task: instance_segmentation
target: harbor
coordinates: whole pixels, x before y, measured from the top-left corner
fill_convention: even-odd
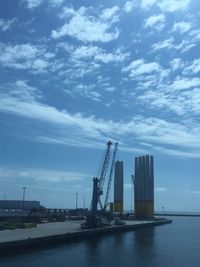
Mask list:
[[[150,227],[171,223],[172,221],[168,219],[156,219],[158,220],[142,221],[125,221],[125,224],[121,225],[112,225],[99,228],[93,229],[82,230],[80,226],[81,221],[74,221],[68,220],[64,222],[47,223],[43,224],[38,224],[36,228],[8,230],[0,231],[0,249],[3,250],[21,248],[30,248],[52,243],[56,243],[67,242],[77,240],[82,240],[99,235],[103,235],[112,234],[120,232],[132,231],[143,228]]]
[[[149,155],[141,156],[135,158],[135,170],[131,177],[134,188],[134,213],[130,214],[124,212],[124,180],[123,161],[116,160],[118,148],[118,143],[114,142],[114,148],[113,153],[111,147],[113,144],[111,141],[107,142],[99,175],[92,178],[93,185],[91,205],[91,209],[78,209],[78,193],[76,193],[76,210],[47,209],[40,205],[40,201],[25,201],[25,191],[26,187],[23,187],[23,201],[4,200],[0,202],[1,206],[4,210],[0,211],[1,222],[0,241],[0,249],[8,251],[18,248],[30,248],[65,242],[72,242],[75,240],[86,240],[93,237],[129,231],[171,223],[173,221],[163,218],[154,216],[154,165],[153,156]],[[112,182],[112,178],[114,178],[114,194],[113,201],[110,202],[110,194]],[[107,176],[107,184],[106,189],[104,185]],[[105,197],[103,197],[105,191]]]

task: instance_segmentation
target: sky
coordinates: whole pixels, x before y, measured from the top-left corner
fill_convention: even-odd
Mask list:
[[[85,198],[86,207],[90,207],[92,188],[92,178],[97,175],[108,140],[119,143],[117,159],[124,162],[124,203],[126,211],[133,208],[132,199],[133,198],[131,176],[134,172],[134,157],[148,154],[154,156],[155,180],[155,209],[175,211],[199,211],[200,195],[199,163],[200,159],[200,127],[199,123],[200,103],[200,20],[200,0],[137,0],[129,1],[109,0],[105,1],[31,0],[0,0],[0,189],[0,199],[22,199],[23,187],[26,187],[26,200],[40,200],[42,205],[51,208],[75,208],[76,193],[78,193],[78,207],[83,208]],[[112,187],[110,199],[112,201],[113,189]],[[105,183],[104,196],[107,189]]]

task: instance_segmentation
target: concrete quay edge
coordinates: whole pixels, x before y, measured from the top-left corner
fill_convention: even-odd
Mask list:
[[[50,235],[39,237],[30,238],[19,240],[14,240],[6,242],[1,242],[0,240],[0,251],[4,251],[4,249],[7,253],[10,249],[11,252],[13,249],[22,248],[32,248],[36,247],[65,242],[71,242],[79,240],[82,240],[96,236],[100,236],[122,232],[131,231],[144,228],[157,226],[170,223],[173,221],[169,219],[163,219],[165,220],[147,221],[142,223],[130,225],[111,226],[100,228],[83,230],[72,232],[68,232],[60,234]]]

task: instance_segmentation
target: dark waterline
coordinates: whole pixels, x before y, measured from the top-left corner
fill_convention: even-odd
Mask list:
[[[128,266],[151,267],[167,266],[172,267],[177,266],[184,267],[196,267],[200,266],[200,218],[186,217],[173,217],[173,223],[156,227],[141,229],[136,231],[111,235],[83,241],[35,250],[17,251],[19,252],[0,256],[0,266],[3,267],[31,267],[46,266],[51,267],[55,266],[86,267],[115,267]]]

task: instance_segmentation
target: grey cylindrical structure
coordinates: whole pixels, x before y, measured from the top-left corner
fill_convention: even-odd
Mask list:
[[[117,212],[123,213],[123,161],[116,161],[115,165],[114,180],[114,211]]]
[[[154,217],[154,173],[153,168],[154,170],[153,161],[153,156],[145,155],[147,156],[137,157],[135,159],[135,167],[134,194],[134,198],[135,216],[139,218],[150,218]]]

